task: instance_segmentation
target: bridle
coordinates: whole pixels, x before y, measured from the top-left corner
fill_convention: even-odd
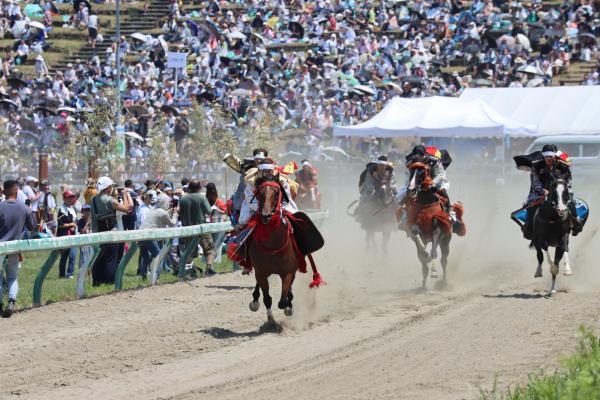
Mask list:
[[[282,189],[277,181],[267,181],[260,184],[255,195],[258,201],[259,205],[257,212],[260,213],[259,224],[264,229],[269,229],[265,226],[271,224],[284,223],[282,204],[282,197],[283,199]],[[255,241],[262,249],[273,255],[279,254],[285,251],[288,247],[292,239],[291,224],[286,222],[287,229],[286,238],[282,246],[276,249],[269,248],[263,245],[259,239]],[[267,198],[264,192],[265,189],[270,187],[275,189],[277,198],[275,206],[267,215],[262,212]],[[277,219],[272,218],[277,215]]]
[[[268,181],[261,183],[257,189],[256,196],[259,204],[258,211],[262,224],[267,225],[271,220],[274,215],[279,214],[280,219],[282,216],[282,208],[281,206],[283,197],[281,188],[278,182],[274,181]],[[277,199],[274,208],[269,212],[271,213],[265,214],[263,211],[267,198],[264,192],[266,188],[270,188],[269,187],[274,189],[276,193]]]
[[[546,197],[545,202],[549,203],[553,209],[561,218],[568,213],[568,206],[571,202],[571,199],[568,193],[568,187],[567,182],[561,179],[558,179],[552,182],[550,193]],[[559,199],[559,195],[564,195],[565,191],[567,199],[565,201],[563,196],[563,198]],[[557,189],[560,184],[563,188],[560,194]],[[565,208],[561,210],[559,207],[561,206],[561,202]]]
[[[428,191],[433,183],[431,178],[429,174],[430,167],[423,163],[419,162],[415,162],[409,166],[410,171],[414,171],[409,185],[409,191],[413,197],[417,196],[419,192]],[[418,171],[423,174],[423,178],[421,182],[416,183],[416,176]]]

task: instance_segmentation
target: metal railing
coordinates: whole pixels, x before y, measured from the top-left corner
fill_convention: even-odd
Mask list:
[[[100,244],[130,242],[129,248],[118,264],[115,275],[115,291],[121,291],[123,286],[123,276],[126,267],[138,248],[138,241],[155,240],[165,241],[159,255],[152,263],[152,284],[156,283],[156,270],[170,247],[174,239],[183,238],[191,238],[186,244],[180,257],[178,275],[182,281],[185,277],[185,269],[186,263],[193,250],[197,247],[201,234],[228,232],[233,228],[230,222],[221,222],[219,223],[210,223],[185,227],[157,229],[149,229],[129,231],[113,231],[70,236],[0,242],[0,257],[13,254],[41,251],[51,251],[36,277],[33,292],[33,306],[42,306],[42,287],[46,277],[56,262],[60,250],[76,247],[89,246],[93,247],[93,254],[84,265],[80,266],[77,279],[77,294],[79,298],[85,297],[85,280],[89,267],[94,263],[100,252]],[[306,212],[315,221],[327,219],[329,215],[328,211],[316,211]]]

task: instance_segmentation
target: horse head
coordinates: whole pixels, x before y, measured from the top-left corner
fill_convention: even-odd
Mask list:
[[[556,179],[558,180],[553,181],[548,194],[546,200],[551,206],[559,217],[564,218],[568,211],[568,206],[571,201],[567,181],[560,179]]]
[[[423,163],[415,162],[409,166],[411,173],[411,177],[408,189],[409,194],[413,197],[417,196],[418,192],[422,191],[426,191],[430,190],[432,184],[432,180],[429,174],[429,166]]]
[[[282,194],[280,185],[274,181],[265,181],[259,185],[256,196],[259,204],[258,210],[262,223],[265,225],[269,224],[272,220],[274,216],[280,216],[282,199]]]

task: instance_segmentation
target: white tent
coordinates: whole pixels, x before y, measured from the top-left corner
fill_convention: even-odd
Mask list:
[[[502,88],[468,89],[461,95],[460,100],[468,102],[475,100],[481,100],[506,118],[537,126],[539,135],[578,134],[600,134],[600,113],[598,109],[600,102],[600,86],[564,86],[562,87],[519,88]]]
[[[410,137],[417,136],[440,137],[465,137],[476,138],[481,137],[528,136],[535,133],[535,126],[515,123],[494,111],[481,100],[465,101],[458,98],[442,97],[412,98],[408,99],[396,97],[387,103],[383,110],[368,121],[352,126],[334,126],[334,136]]]

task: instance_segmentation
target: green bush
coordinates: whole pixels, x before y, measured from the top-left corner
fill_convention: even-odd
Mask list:
[[[480,393],[482,400],[573,400],[600,400],[600,342],[590,329],[580,326],[580,340],[576,352],[572,355],[561,360],[559,369],[551,374],[543,372],[529,376],[529,380],[526,384],[516,386],[515,390],[510,390],[505,394],[499,393],[495,383],[493,391]]]

